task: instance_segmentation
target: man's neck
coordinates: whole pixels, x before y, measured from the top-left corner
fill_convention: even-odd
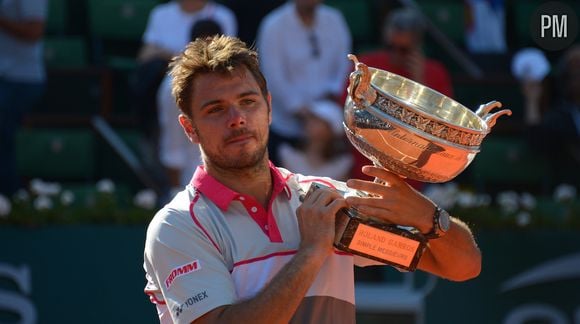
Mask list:
[[[206,172],[227,187],[237,192],[254,197],[263,207],[267,209],[269,201],[271,197],[273,188],[272,177],[267,158],[265,160],[254,167],[242,169],[224,169],[210,164],[212,163],[205,163]]]

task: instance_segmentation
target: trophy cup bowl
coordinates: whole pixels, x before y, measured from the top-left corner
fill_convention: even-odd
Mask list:
[[[401,176],[423,182],[440,183],[453,179],[469,165],[479,151],[481,142],[495,124],[498,117],[511,114],[510,110],[502,110],[492,114],[491,110],[501,107],[501,103],[494,101],[482,105],[474,112],[452,99],[430,88],[396,74],[383,70],[368,67],[351,54],[349,58],[355,63],[355,71],[351,73],[344,113],[344,128],[349,140],[359,151],[376,165]],[[355,209],[351,208],[337,213],[335,246],[342,250],[411,271],[415,270],[426,244],[426,238],[415,229],[385,223],[362,214]]]
[[[511,111],[507,109],[491,114],[492,109],[501,107],[501,103],[494,101],[480,106],[475,113],[456,101],[430,88],[396,74],[386,71],[369,67],[359,62],[353,54],[348,57],[354,61],[356,69],[350,75],[349,94],[345,104],[344,117],[344,126],[348,139],[361,153],[377,165],[404,177],[424,182],[438,183],[452,180],[470,164],[480,149],[480,144],[495,124],[497,118],[504,114],[511,115]]]

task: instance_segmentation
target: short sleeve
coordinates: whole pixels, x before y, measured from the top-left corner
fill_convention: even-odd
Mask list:
[[[218,249],[203,230],[194,223],[190,215],[186,212],[178,212],[164,208],[156,216],[150,225],[147,234],[144,265],[148,282],[145,290],[157,307],[161,322],[170,322],[169,318],[175,323],[189,323],[217,307],[235,303],[236,295],[234,284],[224,258]]]

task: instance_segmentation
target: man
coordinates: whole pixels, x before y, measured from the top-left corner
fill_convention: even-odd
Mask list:
[[[277,153],[278,145],[284,143],[296,146],[304,137],[302,120],[316,102],[327,101],[336,104],[336,109],[342,110],[338,104],[350,66],[347,56],[351,47],[351,35],[343,16],[338,10],[320,3],[322,0],[293,0],[286,3],[270,13],[261,22],[257,39],[262,68],[270,86],[272,94],[273,115],[269,150],[272,161],[280,163]]]
[[[44,91],[46,77],[43,63],[42,40],[47,10],[47,0],[5,0],[0,2],[0,160],[0,194],[11,196],[16,192],[19,186],[19,181],[16,171],[16,150],[15,146],[16,136],[24,114],[39,100]]]
[[[162,323],[214,323],[218,322],[255,323],[353,323],[355,318],[354,300],[353,255],[333,249],[335,213],[342,208],[355,206],[362,212],[393,223],[412,226],[424,233],[433,232],[435,204],[405,184],[399,177],[384,170],[368,166],[364,170],[368,175],[382,178],[388,185],[358,180],[348,180],[347,186],[377,195],[369,198],[351,197],[345,198],[335,190],[321,189],[299,201],[311,182],[318,181],[344,189],[346,185],[328,178],[320,179],[292,173],[269,162],[267,149],[268,127],[272,120],[271,100],[264,77],[258,67],[257,55],[236,38],[222,36],[192,42],[172,64],[173,92],[181,112],[179,121],[190,140],[200,145],[203,163],[196,171],[190,184],[156,215],[148,228],[144,256],[148,282],[145,291],[156,305]],[[454,218],[445,236],[430,242],[419,264],[419,268],[452,280],[465,280],[477,276],[480,270],[480,253],[466,225]],[[357,264],[369,264],[368,260],[360,259]]]
[[[449,97],[453,97],[453,90],[450,76],[446,68],[438,61],[425,57],[422,51],[425,24],[419,13],[409,8],[400,8],[392,10],[386,19],[382,32],[384,49],[362,54],[358,56],[359,61],[364,63],[368,66],[388,71],[410,79],[436,90]],[[358,178],[368,178],[360,171],[362,166],[371,162],[357,151],[353,150],[355,161],[351,176]],[[422,184],[415,181],[409,181],[416,189],[421,189]]]

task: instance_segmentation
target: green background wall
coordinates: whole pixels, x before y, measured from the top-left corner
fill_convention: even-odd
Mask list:
[[[158,323],[154,307],[143,292],[145,281],[142,266],[142,256],[145,233],[145,226],[124,227],[120,226],[60,226],[36,228],[0,228],[0,317],[0,322],[16,323],[20,319],[6,307],[6,296],[16,296],[34,306],[39,323]],[[506,323],[506,319],[532,303],[568,323],[580,323],[580,270],[561,269],[550,273],[568,272],[567,277],[535,284],[505,292],[501,291],[502,283],[529,270],[560,258],[580,259],[580,232],[568,230],[484,230],[475,233],[483,253],[483,271],[477,279],[462,283],[456,283],[439,279],[434,290],[426,299],[426,323],[460,324],[465,323]],[[19,267],[25,264],[30,270],[30,289],[29,294],[1,271],[7,267]],[[391,318],[390,323],[408,323],[408,319],[380,315],[371,317],[378,323],[386,323],[385,319]],[[561,323],[552,321],[539,320],[522,323]]]

